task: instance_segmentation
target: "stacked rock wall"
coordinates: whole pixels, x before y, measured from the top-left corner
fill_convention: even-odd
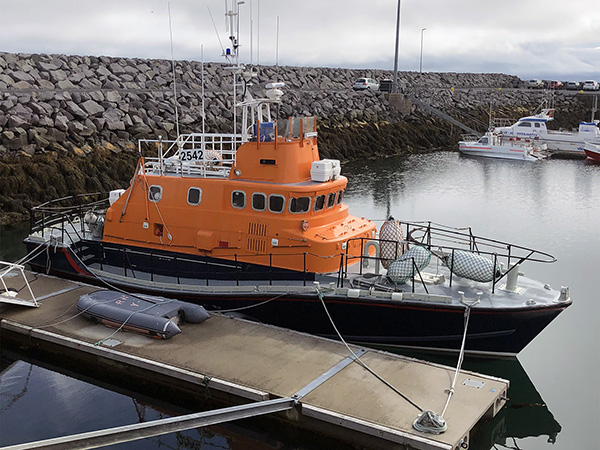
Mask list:
[[[194,61],[176,61],[176,100],[174,97],[171,61],[84,56],[0,53],[0,153],[17,152],[30,155],[44,151],[71,152],[82,155],[99,146],[119,149],[135,147],[137,139],[145,137],[174,137],[176,119],[175,109],[177,103],[180,129],[184,132],[198,130],[200,126],[202,97],[201,63]],[[367,92],[354,92],[350,87],[357,77],[391,78],[391,72],[378,70],[354,70],[337,68],[261,67],[252,87],[258,96],[265,83],[277,79],[286,83],[284,99],[279,115],[316,114],[321,124],[329,126],[345,126],[360,122],[373,123],[398,121],[415,110],[400,112],[389,105],[386,95]],[[410,93],[440,109],[487,107],[492,100],[503,106],[527,103],[522,94],[498,94],[497,89],[517,87],[522,83],[517,77],[501,74],[477,74],[400,72],[399,84],[404,92]],[[205,63],[204,67],[205,109],[207,128],[220,131],[229,131],[231,120],[231,78],[219,63]]]
[[[202,74],[202,63],[195,61],[177,61],[175,69],[176,85],[174,90],[171,61],[107,57],[0,53],[0,224],[23,219],[31,206],[54,198],[94,191],[104,191],[125,186],[135,166],[137,140],[143,138],[176,138],[176,117],[181,132],[200,131],[202,122],[202,90],[204,94],[206,130],[231,133],[232,113],[231,75],[219,63],[206,63]],[[485,128],[490,107],[497,113],[517,117],[528,114],[541,103],[543,92],[522,90],[522,82],[517,77],[501,74],[424,73],[400,72],[398,81],[403,94],[401,101],[390,101],[388,94],[351,90],[352,83],[357,77],[392,78],[391,72],[378,70],[354,70],[338,68],[258,67],[250,87],[255,97],[262,96],[266,82],[285,81],[283,103],[278,107],[277,116],[317,115],[321,156],[341,159],[381,157],[455,147],[462,131],[420,109],[409,99],[416,98],[453,116],[478,118],[480,130]],[[558,122],[568,116],[564,111],[576,111],[561,126],[573,126],[582,118],[582,104],[587,118],[589,107],[574,95],[555,95]]]

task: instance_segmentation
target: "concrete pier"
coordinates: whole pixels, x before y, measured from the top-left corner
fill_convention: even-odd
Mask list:
[[[231,405],[289,397],[298,400],[294,408],[277,414],[277,418],[302,428],[368,447],[381,449],[408,446],[417,449],[442,449],[453,450],[469,446],[471,429],[483,418],[494,416],[507,400],[508,381],[469,372],[460,372],[453,396],[444,416],[448,429],[439,435],[417,432],[412,425],[420,411],[411,402],[426,410],[442,413],[456,369],[352,345],[353,356],[342,343],[291,331],[214,314],[204,323],[182,325],[182,333],[169,340],[155,340],[142,335],[121,331],[112,336],[113,330],[79,316],[75,305],[80,296],[99,288],[57,278],[25,272],[40,306],[36,308],[0,303],[0,336],[2,345],[36,346],[41,350],[76,358],[98,367],[121,371],[123,376],[142,377],[165,386],[189,385],[198,390],[207,388],[225,403]],[[6,284],[25,300],[31,300],[25,281],[14,273],[4,277]],[[355,355],[411,401],[406,400],[380,381],[356,361]]]

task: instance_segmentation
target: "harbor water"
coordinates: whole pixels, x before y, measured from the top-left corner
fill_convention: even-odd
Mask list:
[[[458,227],[470,226],[474,234],[510,242],[552,254],[559,260],[551,264],[524,263],[521,271],[554,287],[569,286],[574,304],[563,313],[514,359],[466,359],[464,368],[510,379],[509,402],[496,418],[475,428],[470,449],[487,450],[504,448],[532,450],[598,449],[600,440],[600,276],[600,165],[581,160],[555,160],[527,162],[469,158],[452,151],[346,163],[341,170],[350,180],[344,199],[353,214],[376,220],[378,225],[389,216],[408,221],[430,221]],[[167,391],[154,396],[107,382],[89,368],[79,371],[28,358],[26,354],[10,352],[3,348],[0,378],[0,447],[8,445],[140,422],[196,411],[190,402],[173,402]],[[261,421],[242,421],[234,423],[192,430],[115,446],[121,449],[298,449],[315,450],[352,447],[326,441]],[[25,253],[21,241],[27,232],[27,226],[0,229],[0,260],[14,261]],[[456,365],[456,357],[412,353],[408,355],[452,365]]]

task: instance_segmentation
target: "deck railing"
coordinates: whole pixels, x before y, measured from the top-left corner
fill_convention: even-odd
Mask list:
[[[178,175],[184,177],[212,177],[225,178],[229,176],[230,171],[235,165],[236,148],[242,143],[241,135],[225,134],[192,133],[179,136],[178,140],[139,140],[138,145],[140,153],[149,146],[157,146],[157,157],[145,157],[144,170],[148,173],[160,175]]]
[[[456,251],[466,251],[489,258],[493,265],[492,292],[495,292],[495,288],[499,281],[507,277],[510,272],[525,261],[548,263],[555,262],[556,258],[547,253],[509,243],[474,235],[470,227],[464,228],[453,228],[429,222],[400,222],[407,240],[395,244],[398,245],[419,245],[428,249],[431,253],[439,258],[450,257],[450,261],[455,261],[454,255]],[[348,271],[348,262],[357,258],[348,254],[348,249],[346,251],[344,267],[340,269],[344,279]],[[360,267],[362,272],[363,262],[372,260],[380,262],[388,258],[375,257],[363,254],[359,257],[361,261]],[[423,279],[423,275],[413,261],[413,293],[415,286],[414,282],[416,277]],[[363,248],[369,240],[380,243],[397,241],[391,241],[363,238],[354,238],[361,242],[360,247]],[[450,287],[453,279],[452,267],[450,267]],[[499,270],[501,275],[494,276]]]
[[[108,194],[97,192],[96,193],[75,195],[52,200],[30,209],[30,233],[39,233],[43,237],[52,230],[59,230],[63,242],[70,229],[77,234],[77,238],[86,238],[86,234],[91,232],[85,228],[84,219],[86,213],[96,211],[104,211],[109,205]]]

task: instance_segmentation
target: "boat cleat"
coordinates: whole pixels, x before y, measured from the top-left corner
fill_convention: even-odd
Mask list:
[[[469,298],[465,297],[465,295],[464,291],[457,291],[460,296],[459,301],[463,304],[467,306],[473,306],[481,302],[481,297],[483,294],[483,292],[479,291],[476,293],[477,297],[471,298]]]

